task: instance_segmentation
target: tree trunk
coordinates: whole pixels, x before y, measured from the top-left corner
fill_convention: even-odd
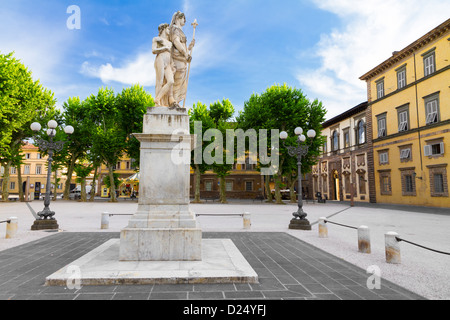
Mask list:
[[[281,180],[281,175],[277,174],[275,176],[274,174],[275,186],[275,200],[276,204],[283,204],[283,202],[281,196],[280,188]]]
[[[292,179],[292,177],[291,175],[289,180],[290,196],[290,203],[297,203],[297,201],[295,191],[295,185],[298,180],[297,178]],[[297,193],[298,195],[298,192]]]
[[[219,177],[220,185],[220,202],[223,203],[227,203],[226,194],[226,188],[225,177]]]
[[[270,185],[270,176],[266,176],[265,179],[265,189],[267,198],[267,202],[268,202],[272,203],[273,201],[272,192],[271,194]]]
[[[199,166],[196,163],[194,171],[195,172],[194,187],[194,199],[193,203],[201,203],[200,194],[200,186],[201,174]]]
[[[110,194],[111,198],[110,198],[109,202],[117,202],[116,192],[116,188],[114,178],[113,172],[114,174],[113,166],[109,166],[109,170],[110,186]]]
[[[2,186],[2,201],[4,202],[8,202],[9,192],[9,185],[10,175],[11,161],[8,161],[5,167],[4,172]]]
[[[95,187],[95,183],[97,179],[98,166],[95,166],[95,169],[92,183],[91,184],[90,197],[89,201],[92,202],[94,201],[95,197],[96,189]]]
[[[84,177],[82,178],[81,179],[81,192],[80,201],[82,202],[86,202],[87,198],[86,189],[86,178]]]
[[[63,199],[66,200],[70,200],[69,198],[70,188],[71,182],[76,160],[76,158],[77,157],[73,156],[72,157],[70,164],[68,168],[67,175],[67,179],[65,183],[65,187],[63,195]]]
[[[51,200],[56,201],[57,199],[58,182],[58,171],[59,170],[55,169],[54,176],[54,190],[53,199]]]
[[[24,197],[23,184],[21,172],[21,166],[20,164],[17,168],[18,181],[19,195],[19,200],[20,202],[24,202],[25,201]]]

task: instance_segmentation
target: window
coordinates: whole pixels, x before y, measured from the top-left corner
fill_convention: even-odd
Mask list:
[[[435,64],[435,53],[433,50],[433,52],[426,54],[423,55],[424,71],[424,75],[425,77],[435,72],[436,69]]]
[[[253,191],[253,181],[246,181],[245,184],[245,190],[248,191]]]
[[[344,131],[344,148],[349,148],[350,146],[350,134],[348,129],[347,129],[345,130]]]
[[[426,145],[424,147],[424,155],[427,156],[432,156],[443,155],[444,153],[444,142],[433,142]]]
[[[339,135],[336,129],[333,133],[332,138],[332,151],[336,151],[339,150]]]
[[[205,191],[212,191],[212,186],[213,182],[211,180],[207,180],[206,182],[205,180]]]
[[[323,153],[326,154],[327,152],[327,142],[324,142],[323,147]]]
[[[448,197],[449,195],[448,191],[447,174],[447,164],[442,164],[438,165],[430,165],[426,167],[429,169],[430,185],[431,197]]]
[[[42,159],[42,156],[39,152],[37,155],[37,159]]]
[[[404,149],[400,150],[400,159],[403,160],[411,160],[411,149],[409,148]]]
[[[378,130],[378,137],[384,137],[387,135],[386,128],[386,113],[382,114],[384,115],[377,116]]]
[[[30,165],[25,165],[24,168],[24,174],[30,174]]]
[[[366,142],[365,139],[365,125],[363,120],[360,120],[358,123],[357,128],[357,132],[358,140],[357,138],[358,144],[362,144]]]
[[[31,159],[31,154],[29,153],[27,153],[25,157],[27,159]]]
[[[377,95],[377,99],[379,99],[383,97],[384,97],[384,78],[382,79],[377,81],[376,83]]]
[[[405,191],[406,193],[410,193],[414,192],[414,189],[413,176],[409,174],[408,174],[404,176]]]
[[[226,190],[227,192],[232,191],[233,191],[233,181],[226,181]]]
[[[439,122],[439,94],[434,94],[424,98],[425,103],[426,121],[426,125]]]
[[[406,131],[409,129],[408,113],[408,109],[403,107],[398,109],[398,130],[399,132]]]
[[[10,172],[12,175],[17,174],[17,168],[15,167],[11,167]]]
[[[443,174],[439,173],[433,175],[434,183],[434,192],[437,193],[443,193],[444,191],[444,179]]]
[[[380,174],[380,194],[383,195],[391,195],[392,191],[391,190],[391,184],[390,171],[381,171]]]
[[[404,66],[397,70],[397,83],[398,89],[401,89],[405,87],[406,85],[406,66]]]
[[[15,184],[16,186],[15,182],[10,182],[10,190],[14,190],[15,188]]]
[[[3,175],[4,175],[5,169],[2,165],[0,168],[0,174]]]
[[[381,165],[390,163],[389,162],[389,160],[388,151],[381,151],[383,152],[379,152],[379,164]]]
[[[37,165],[36,168],[36,174],[38,175],[42,174],[42,166],[41,165]]]

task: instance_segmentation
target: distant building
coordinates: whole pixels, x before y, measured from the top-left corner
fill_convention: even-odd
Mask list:
[[[369,177],[372,169],[368,162],[372,155],[372,151],[367,134],[370,122],[370,118],[368,115],[368,103],[364,102],[333,118],[322,124],[322,135],[326,137],[326,141],[323,146],[322,151],[322,155],[319,159],[317,165],[313,166],[312,171],[312,184],[315,196],[319,191],[322,197],[331,200],[344,201],[348,201],[352,199],[352,189],[354,201],[375,202],[375,195],[369,186]]]
[[[448,183],[448,174],[450,157],[450,19],[449,19],[400,51],[395,51],[391,57],[359,78],[367,82],[368,108],[373,125],[370,134],[373,138],[374,171],[377,202],[443,207],[450,207]]]
[[[22,147],[21,153],[24,160],[24,162],[19,168],[15,167],[10,167],[9,189],[9,193],[15,195],[19,194],[19,187],[25,192],[27,188],[27,181],[29,184],[29,188],[31,197],[38,197],[46,192],[47,172],[48,156],[44,156],[40,153],[39,148],[31,144],[27,143]],[[57,193],[63,193],[63,187],[67,179],[60,170],[56,173],[59,180],[56,186]],[[54,188],[55,178],[53,172],[51,178],[52,188],[52,192],[54,192]],[[20,170],[22,180],[22,184],[19,186],[18,170]],[[0,169],[0,177],[3,177],[6,168],[2,167]]]

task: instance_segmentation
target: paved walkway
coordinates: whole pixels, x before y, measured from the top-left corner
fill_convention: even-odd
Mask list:
[[[314,247],[286,233],[246,233],[238,232],[226,233],[214,232],[204,233],[204,238],[227,238],[233,241],[259,276],[259,284],[199,284],[120,286],[84,286],[79,289],[70,290],[66,287],[44,287],[45,278],[49,275],[97,247],[109,239],[119,237],[119,233],[60,233],[14,248],[0,252],[0,299],[7,300],[168,300],[203,300],[244,299],[248,300],[259,299],[278,300],[282,299],[323,300],[369,299],[373,300],[394,299],[423,299],[419,296],[387,281],[382,281],[380,290],[370,290],[367,286],[368,276],[365,271]]]

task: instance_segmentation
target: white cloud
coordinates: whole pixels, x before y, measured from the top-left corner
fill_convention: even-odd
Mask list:
[[[298,72],[297,78],[309,92],[316,94],[329,110],[328,117],[329,118],[353,107],[366,99],[366,85],[359,77],[391,56],[393,51],[400,50],[408,45],[447,19],[450,11],[450,2],[446,1],[432,0],[425,2],[418,0],[402,0],[390,1],[368,0],[364,1],[356,0],[312,0],[319,8],[335,14],[341,19],[342,27],[333,29],[329,34],[324,34],[314,49],[316,56],[320,60],[321,64],[317,70],[302,70]]]
[[[145,52],[139,54],[131,60],[127,62],[121,67],[115,67],[109,63],[98,66],[93,66],[87,61],[82,64],[81,73],[87,76],[101,79],[103,83],[116,82],[128,85],[138,84],[145,86],[155,86],[155,78],[154,61],[155,57],[151,51]]]

